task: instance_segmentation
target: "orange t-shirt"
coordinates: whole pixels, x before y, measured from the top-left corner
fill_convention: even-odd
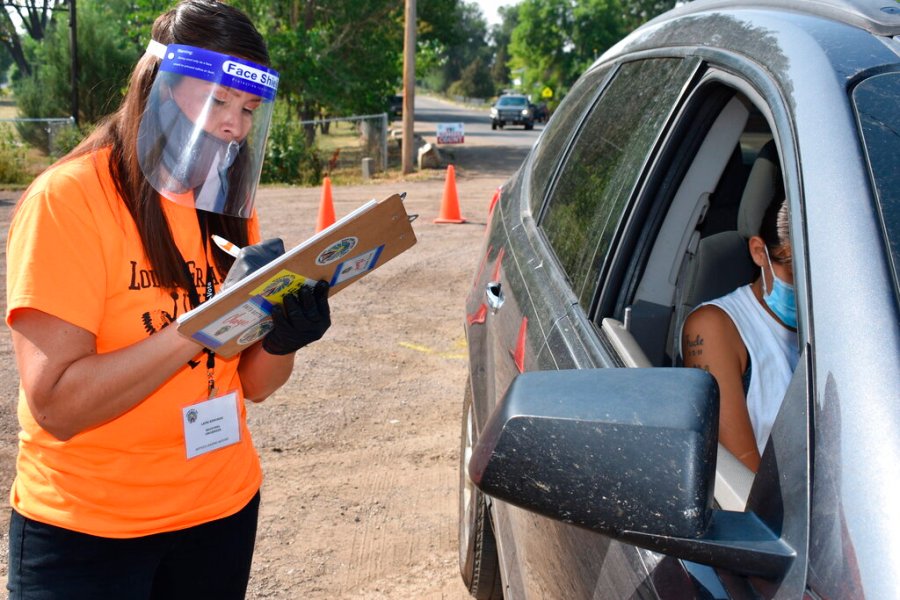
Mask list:
[[[181,529],[235,514],[257,493],[263,476],[247,425],[240,379],[237,371],[240,355],[228,360],[216,356],[214,374],[218,390],[238,390],[241,442],[187,460],[181,409],[205,399],[208,382],[205,355],[198,350],[197,366],[185,365],[154,393],[122,416],[61,442],[36,424],[20,387],[18,410],[20,426],[17,473],[11,492],[11,504],[20,514],[38,521],[98,536],[125,538]],[[96,334],[97,353],[110,352],[134,344],[164,327],[190,308],[189,296],[182,291],[173,294],[160,287],[145,255],[135,223],[115,189],[109,170],[109,148],[56,165],[41,176],[28,188],[14,215],[7,242],[7,323],[14,321],[16,309],[33,307]],[[199,297],[204,298],[208,263],[195,210],[161,199],[174,238],[195,279]],[[258,221],[250,221],[250,240],[259,241]]]

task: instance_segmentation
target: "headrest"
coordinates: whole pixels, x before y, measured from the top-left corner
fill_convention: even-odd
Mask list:
[[[783,184],[781,180],[780,164],[774,140],[770,140],[760,150],[754,162],[742,195],[739,209],[737,226],[739,234],[745,239],[759,234],[760,229],[764,214],[769,206],[775,199],[775,195],[783,189]]]

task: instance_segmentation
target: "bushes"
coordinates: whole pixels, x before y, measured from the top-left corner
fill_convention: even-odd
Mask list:
[[[93,129],[92,125],[80,128],[73,125],[69,126],[60,127],[54,132],[51,151],[51,155],[54,159],[59,158],[67,154],[79,144]]]
[[[24,184],[31,180],[31,175],[27,168],[27,147],[19,139],[12,128],[4,124],[0,128],[0,184]]]
[[[0,123],[0,185],[19,185],[28,183],[55,160],[65,155],[79,143],[84,136],[84,132],[66,120],[53,120],[49,122],[14,122]],[[40,143],[35,146],[23,140],[22,134],[23,125]],[[52,150],[48,154],[46,148]]]
[[[66,154],[78,144],[84,136],[82,132],[72,121],[65,119],[37,119],[33,120],[21,120],[15,122],[16,129],[20,138],[39,151],[52,159],[56,159]]]
[[[88,132],[82,130],[63,120],[51,122],[28,121],[0,124],[0,184],[14,185],[27,184],[40,172],[55,160],[66,154],[78,144]],[[278,183],[304,185],[317,185],[321,183],[323,174],[323,164],[314,145],[308,145],[303,129],[296,125],[282,123],[273,124],[268,142],[261,177],[262,183]]]
[[[309,144],[302,128],[285,121],[272,123],[266,149],[266,156],[263,166],[261,177],[261,183],[283,183],[307,185],[316,185],[321,182],[323,168],[322,163],[317,155],[315,146]]]

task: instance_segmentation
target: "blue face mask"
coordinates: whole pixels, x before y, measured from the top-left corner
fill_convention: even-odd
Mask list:
[[[763,296],[765,303],[781,322],[791,328],[797,328],[797,316],[796,297],[794,287],[777,277],[772,267],[772,263],[768,253],[767,247],[765,248],[767,259],[773,278],[773,289],[769,292],[766,285],[765,273],[762,274]]]

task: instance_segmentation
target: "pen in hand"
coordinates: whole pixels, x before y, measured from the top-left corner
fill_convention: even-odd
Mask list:
[[[240,252],[241,248],[232,243],[225,239],[215,234],[212,234],[211,237],[216,244],[219,248],[233,257],[237,258]]]
[[[272,238],[242,248],[213,233],[211,236],[216,245],[223,251],[233,256],[235,260],[228,272],[223,283],[222,290],[226,288],[270,263],[285,253],[283,242],[280,238]]]

